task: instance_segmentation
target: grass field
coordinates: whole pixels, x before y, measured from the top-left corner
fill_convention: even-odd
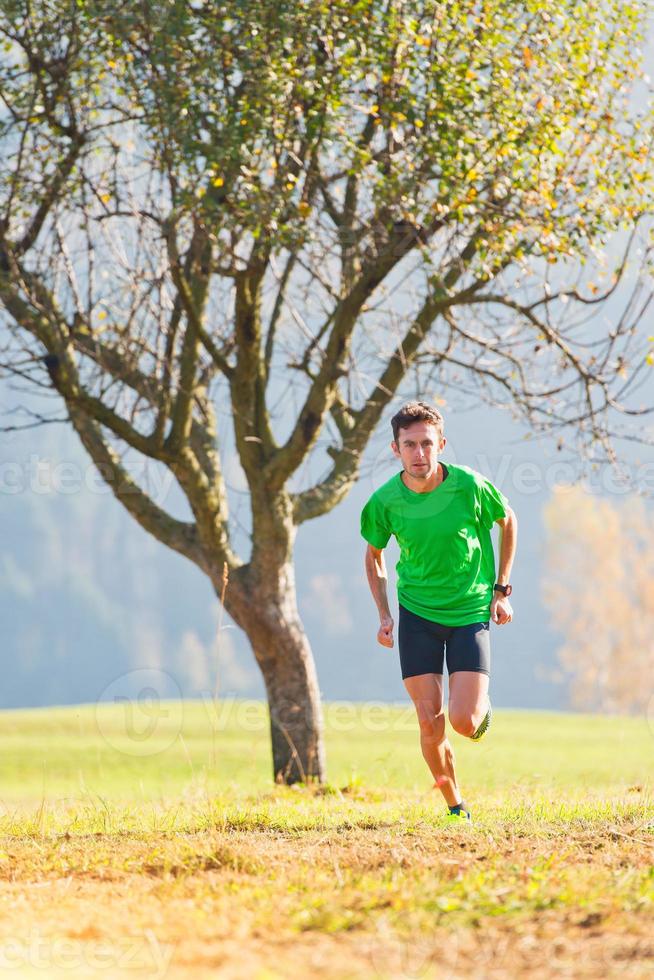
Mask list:
[[[446,825],[442,797],[432,786],[420,753],[414,711],[405,706],[326,704],[329,783],[321,787],[275,787],[271,781],[266,709],[256,702],[165,702],[132,718],[126,706],[106,705],[0,713],[2,804],[0,808],[0,971],[12,976],[189,977],[218,976],[264,980],[299,976],[392,978],[654,977],[654,731],[644,717],[631,719],[497,710],[490,736],[478,745],[453,736],[461,783],[475,814],[474,827]]]

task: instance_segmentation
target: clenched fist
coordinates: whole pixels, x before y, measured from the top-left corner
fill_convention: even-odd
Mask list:
[[[490,610],[490,617],[492,622],[501,625],[511,622],[513,617],[513,610],[508,598],[496,593],[492,600]]]
[[[394,620],[390,617],[384,617],[381,621],[377,636],[378,643],[385,647],[392,648],[394,644],[393,635]]]

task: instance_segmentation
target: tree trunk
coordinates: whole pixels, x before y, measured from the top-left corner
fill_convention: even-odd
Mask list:
[[[265,680],[270,716],[270,725],[273,761],[273,773],[275,781],[290,784],[296,782],[324,781],[325,765],[322,714],[317,677],[312,653],[299,618],[296,622],[281,622],[276,630],[267,630],[261,648],[261,637],[251,643]]]
[[[237,589],[227,589],[226,609],[248,636],[265,682],[269,708],[274,780],[288,784],[299,782],[323,782],[325,778],[325,760],[322,711],[316,669],[311,649],[298,613],[293,568],[289,562],[279,575],[275,573],[271,580],[258,585],[252,581],[252,570],[241,569]]]

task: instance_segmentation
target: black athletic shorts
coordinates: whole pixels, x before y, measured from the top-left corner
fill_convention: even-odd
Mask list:
[[[403,679],[409,677],[427,673],[443,674],[445,657],[449,675],[457,671],[474,671],[490,675],[490,640],[489,621],[460,626],[446,626],[421,617],[399,605],[399,651]]]

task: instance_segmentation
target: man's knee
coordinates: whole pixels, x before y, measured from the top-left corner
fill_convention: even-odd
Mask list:
[[[442,709],[438,712],[420,712],[418,715],[420,730],[420,734],[422,739],[439,743],[445,738],[445,717]]]
[[[455,731],[463,736],[470,737],[476,731],[477,727],[473,713],[469,711],[462,711],[450,710],[449,715],[449,719],[452,726]]]

